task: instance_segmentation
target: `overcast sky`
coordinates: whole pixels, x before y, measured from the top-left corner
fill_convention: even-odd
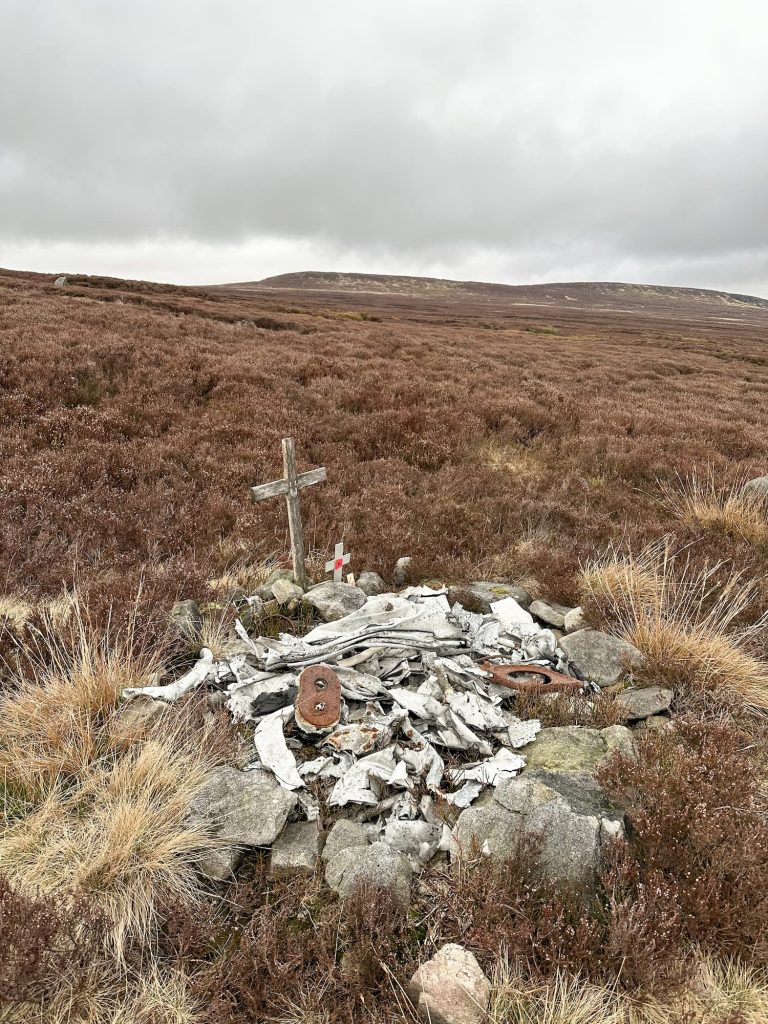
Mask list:
[[[768,4],[761,0],[328,0],[0,0],[0,267],[95,273],[190,283],[250,280],[288,271],[319,269],[415,274],[518,283],[552,280],[623,280],[711,287],[768,295]]]

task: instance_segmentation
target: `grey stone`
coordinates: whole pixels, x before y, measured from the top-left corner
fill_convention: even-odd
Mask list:
[[[332,581],[327,581],[312,588],[304,596],[304,601],[316,610],[322,619],[327,622],[333,622],[338,620],[362,607],[367,599],[366,594],[358,588],[345,583],[339,583]]]
[[[317,821],[305,821],[287,825],[272,845],[270,865],[270,873],[275,874],[314,873],[319,859],[322,845],[320,832]]]
[[[662,731],[673,727],[673,723],[670,717],[663,715],[653,715],[645,719],[637,721],[634,725],[634,734],[641,734],[651,732]]]
[[[188,599],[176,603],[172,609],[171,618],[178,632],[187,640],[196,640],[200,638],[203,622],[203,617],[197,604],[194,600]]]
[[[55,279],[54,284],[57,287],[65,287],[68,282],[67,276],[61,276]]]
[[[264,602],[268,602],[273,598],[272,587],[275,582],[280,579],[294,582],[294,577],[292,571],[285,569],[275,569],[267,578],[263,585],[257,588],[256,593]]]
[[[532,600],[530,593],[524,588],[519,586],[488,581],[474,581],[462,588],[472,595],[478,603],[478,610],[486,614],[490,613],[492,603],[511,597],[524,608],[528,609]]]
[[[391,891],[395,898],[403,907],[407,907],[410,901],[411,868],[407,857],[381,842],[376,842],[364,847],[358,846],[345,849],[337,853],[327,862],[325,876],[328,885],[345,898],[351,895],[358,885]]]
[[[328,834],[321,856],[323,861],[327,862],[343,850],[371,845],[365,826],[361,823],[344,818],[335,822]]]
[[[208,880],[214,882],[223,882],[232,880],[243,858],[242,848],[231,846],[212,849],[208,851],[196,861],[196,866],[201,875]]]
[[[492,805],[479,809],[469,808],[460,815],[453,832],[454,856],[460,856],[477,844],[488,856],[504,859],[514,856],[522,839],[532,837],[541,842],[541,865],[547,876],[561,881],[591,883],[601,865],[603,845],[610,838],[623,834],[623,813],[612,804],[590,773],[584,772],[556,772],[526,769],[521,776],[504,781],[496,788]]]
[[[642,655],[633,645],[604,633],[589,629],[582,629],[562,637],[560,646],[579,678],[592,681],[601,687],[611,685],[625,676],[628,672],[639,668],[643,661]]]
[[[282,578],[275,581],[271,587],[271,591],[275,599],[282,605],[287,605],[294,601],[299,600],[304,594],[303,588],[291,580]]]
[[[655,686],[641,688],[631,687],[618,694],[615,699],[621,709],[626,721],[645,719],[668,710],[674,697],[674,690]]]
[[[363,571],[356,579],[356,586],[368,596],[375,596],[386,592],[386,586],[384,580],[378,573],[370,571]]]
[[[527,769],[535,768],[561,772],[593,772],[617,750],[631,757],[635,754],[632,732],[624,726],[611,726],[601,730],[579,726],[543,728],[531,743],[520,749],[521,755],[525,757]]]
[[[750,495],[768,499],[768,476],[763,476],[752,479],[745,483],[741,491],[741,495]]]
[[[565,613],[563,627],[566,634],[572,633],[585,627],[586,623],[582,607],[578,606]]]
[[[420,1018],[430,1024],[481,1024],[485,1019],[491,991],[491,986],[473,953],[454,943],[442,946],[432,959],[418,968],[407,986],[407,993]]]
[[[563,629],[566,615],[575,609],[555,603],[541,600],[536,600],[531,603],[529,609],[530,613],[549,626],[559,629]]]
[[[404,587],[408,581],[409,576],[413,565],[413,559],[408,556],[403,556],[397,560],[394,568],[393,577],[395,587],[399,589]]]
[[[259,770],[245,772],[229,766],[216,768],[211,777],[194,799],[190,807],[190,819],[213,826],[223,841],[242,846],[259,847],[270,847],[284,827],[289,814],[297,803],[297,795],[282,788],[271,773]]]

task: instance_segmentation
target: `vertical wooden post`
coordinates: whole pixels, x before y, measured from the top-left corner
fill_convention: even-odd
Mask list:
[[[282,448],[284,467],[284,474],[288,485],[287,502],[291,548],[294,578],[299,585],[306,588],[308,584],[305,567],[304,542],[299,500],[299,488],[296,469],[294,443],[292,438],[283,438],[282,443]]]

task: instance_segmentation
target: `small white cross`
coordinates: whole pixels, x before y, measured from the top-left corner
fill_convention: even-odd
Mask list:
[[[334,558],[328,561],[325,565],[325,572],[333,572],[335,582],[341,582],[343,574],[343,567],[350,562],[351,556],[349,553],[344,553],[344,547],[343,542],[335,544],[335,551]]]

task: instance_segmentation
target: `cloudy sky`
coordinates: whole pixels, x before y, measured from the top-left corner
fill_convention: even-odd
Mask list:
[[[325,269],[415,274],[519,283],[553,280],[624,280],[712,287],[768,295],[768,4],[761,0],[304,0],[0,0],[0,266],[56,272],[86,272],[190,283],[252,280],[286,271]]]

